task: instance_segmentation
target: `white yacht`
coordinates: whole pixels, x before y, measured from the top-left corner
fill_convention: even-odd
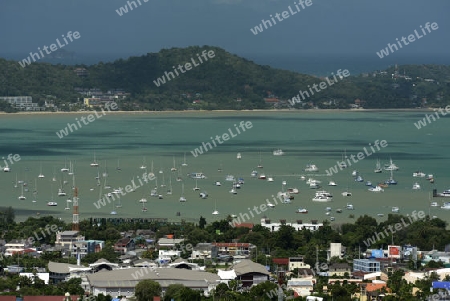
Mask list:
[[[348,210],[354,210],[354,206],[351,204],[347,203],[346,208]]]
[[[358,175],[358,171],[357,170],[353,170],[352,172],[352,176],[355,177]]]
[[[450,210],[450,202],[445,202],[441,207],[441,209]]]
[[[300,191],[296,188],[289,188],[286,190],[290,193],[288,194],[298,194],[299,192]]]
[[[59,190],[58,188],[58,196],[66,196],[66,192],[64,190],[60,188]]]
[[[266,175],[262,173],[262,174],[259,175],[258,179],[266,180],[264,179],[266,179]]]
[[[333,199],[329,197],[324,195],[316,195],[312,200],[312,201],[319,202],[328,202],[332,200]]]
[[[57,206],[57,203],[55,202],[49,202],[48,201],[47,206]]]
[[[296,213],[300,213],[304,214],[308,213],[308,210],[305,208],[299,208],[296,212]]]
[[[420,184],[416,182],[416,183],[413,184],[412,189],[415,190],[420,190],[421,188]]]
[[[216,181],[215,184],[215,186],[221,186],[221,182],[220,181]]]
[[[328,186],[337,186],[336,182],[333,181],[329,181]]]
[[[317,166],[313,164],[308,164],[305,169],[304,171],[309,172],[318,172],[319,170]]]
[[[218,215],[219,213],[219,211],[218,210],[214,210],[212,213],[212,215]]]
[[[437,202],[431,202],[430,206],[433,207],[438,207],[439,206]]]
[[[392,212],[395,213],[399,213],[400,209],[399,211],[399,207],[392,207]]]
[[[427,175],[426,174],[420,171],[417,171],[413,173],[413,177],[419,177],[423,178]]]
[[[232,175],[227,175],[225,181],[233,181],[231,182],[235,181],[235,177]]]
[[[3,172],[9,172],[12,170],[8,167],[4,167],[3,170]]]
[[[341,195],[345,197],[346,197],[352,196],[352,193],[347,190],[347,191],[342,192]]]
[[[271,208],[274,208],[275,206],[275,205],[269,202],[267,202],[267,206]]]
[[[383,192],[384,190],[383,188],[377,185],[377,186],[369,188],[368,191],[375,192]]]
[[[284,155],[284,152],[280,149],[276,150],[274,150],[273,153],[274,156],[280,156]]]
[[[251,174],[251,177],[257,177],[258,173],[256,170],[253,170]]]
[[[206,179],[206,176],[202,173],[193,173],[189,174],[189,176],[190,177],[194,179]]]
[[[322,191],[316,191],[315,195],[318,196],[325,196],[331,198],[333,197],[332,194],[324,190],[320,190]]]
[[[268,177],[267,180],[269,182],[273,182],[274,181],[273,177]]]
[[[241,153],[237,153],[237,156],[236,156],[239,161],[242,157]]]

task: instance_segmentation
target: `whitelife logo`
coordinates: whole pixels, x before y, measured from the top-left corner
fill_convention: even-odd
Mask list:
[[[436,121],[436,118],[439,119],[440,119],[440,117],[438,113],[442,113],[441,114],[443,117],[447,115],[447,113],[450,113],[450,105],[449,105],[445,107],[445,111],[447,112],[444,112],[442,108],[440,108],[436,111],[434,113],[435,116],[432,115],[434,114],[425,114],[425,117],[414,124],[417,129],[421,129],[421,128],[426,126],[432,122]]]
[[[421,30],[424,35],[423,36],[418,33],[417,30],[414,30],[414,34],[410,34],[407,38],[403,36],[400,40],[402,41],[405,46],[406,46],[415,41],[417,36],[417,39],[421,39],[423,37],[427,35],[427,34],[424,28],[420,25]],[[380,59],[384,58],[384,57],[389,55],[389,54],[399,50],[396,44],[392,44],[388,43],[386,48],[385,49],[381,49],[380,52],[376,52],[376,53]],[[427,28],[428,33],[432,33],[431,32],[430,28],[434,30],[436,30],[439,28],[437,23],[435,22],[432,23],[428,22],[425,25],[426,30]],[[400,48],[402,48],[402,44],[400,42],[398,38],[396,38],[397,43]],[[405,40],[408,39],[409,43]]]
[[[205,153],[206,152],[214,147],[208,142],[207,143],[203,142],[201,146],[199,148],[195,148],[195,150],[191,152],[194,157],[196,157],[199,155],[203,154],[203,148]],[[215,147],[217,147],[216,141],[220,144],[230,139],[230,137],[228,133],[224,133],[220,136],[218,135],[217,134],[215,138],[211,137],[210,138]],[[250,129],[253,127],[252,123],[248,120],[244,125],[244,121],[241,121],[239,125],[243,132],[247,131],[246,130],[246,129]],[[235,124],[234,124],[237,134],[234,134],[230,128],[228,130],[232,138],[236,137],[237,135],[241,133],[237,125]],[[222,142],[220,139],[221,137],[223,140]],[[209,149],[206,147],[209,146]]]
[[[173,80],[174,78],[175,80],[175,76],[173,72],[168,72],[166,71],[164,75],[156,80],[153,81],[156,86],[158,87],[166,83],[166,77],[169,82],[171,79],[169,75],[171,75]],[[173,66],[174,71],[178,77],[180,75],[177,70],[178,69],[181,73],[185,73],[190,70],[192,69],[192,64],[188,62],[183,65],[186,70],[183,70],[183,66],[182,65],[178,65],[178,67]],[[206,50],[204,50],[201,55],[205,60],[205,62],[208,61],[208,57],[212,59],[216,56],[213,50],[209,50],[206,54]],[[198,53],[197,52],[197,57],[200,63],[198,65],[196,62],[193,57],[192,59],[191,57],[191,61],[195,68],[196,67],[203,63],[203,61]]]
[[[58,37],[56,40],[57,44],[58,44],[59,48],[58,48],[56,44],[51,44],[49,48],[45,44],[42,50],[38,46],[38,50],[40,54],[30,52],[30,55],[26,58],[21,61],[22,62],[19,61],[20,66],[23,68],[31,64],[31,59],[34,62],[45,57],[43,50],[45,51],[47,55],[51,54],[53,52],[57,51],[57,50],[64,47],[70,43],[66,40],[66,37],[71,41],[69,42],[73,42],[73,39],[77,40],[81,37],[79,32],[77,31],[73,32],[73,34],[70,30],[67,34],[67,36],[62,35],[63,39],[66,44],[61,44],[61,43]],[[50,48],[50,52],[48,49]]]

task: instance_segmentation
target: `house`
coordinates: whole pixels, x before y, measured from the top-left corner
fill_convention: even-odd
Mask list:
[[[234,265],[233,264],[233,268],[237,276],[237,280],[241,281],[243,287],[249,287],[254,284],[258,284],[269,280],[269,273],[266,268],[262,265],[254,262],[250,260],[245,259]]]
[[[87,276],[89,284],[89,289],[92,295],[97,296],[100,294],[109,295],[113,297],[122,296],[128,297],[133,296],[135,287],[140,281],[148,279],[158,282],[161,286],[163,295],[170,284],[182,284],[187,287],[201,292],[207,294],[219,284],[220,277],[212,273],[201,271],[196,271],[184,269],[168,268],[159,268],[155,269],[147,268],[130,268],[128,269],[120,269],[98,273],[91,274]]]
[[[255,246],[249,243],[213,243],[213,245],[217,247],[218,253],[220,255],[227,255],[234,256],[243,255],[247,257],[251,252],[251,250],[255,248]]]
[[[56,233],[56,237],[55,246],[60,246],[65,249],[70,251],[77,250],[77,247],[73,244],[76,242],[85,240],[85,237],[79,234],[79,231],[62,231]],[[71,255],[75,255],[77,254],[73,254]]]
[[[327,253],[327,257],[328,261],[333,257],[337,257],[340,259],[342,259],[342,255],[344,254],[344,248],[343,248],[341,243],[330,243],[330,249],[328,249]]]
[[[11,256],[16,253],[23,253],[23,252],[26,248],[28,245],[27,241],[25,240],[13,240],[5,244],[5,249],[4,256],[8,256],[7,257]]]
[[[354,259],[353,262],[353,270],[356,271],[360,271],[368,273],[377,272],[381,271],[380,270],[380,262],[372,259]]]
[[[346,272],[349,276],[351,273],[351,268],[349,264],[345,263],[335,263],[330,266],[329,267],[328,274],[331,276],[344,276]]]
[[[192,253],[191,254],[191,259],[200,259],[213,258],[217,258],[218,256],[218,247],[210,243],[198,243],[193,249]]]
[[[368,283],[367,284],[365,288],[366,294],[366,296],[369,298],[377,298],[385,292],[389,292],[390,291],[385,282],[379,281],[381,282],[376,281],[378,282]]]
[[[302,297],[310,295],[314,288],[314,282],[312,279],[292,278],[288,281],[287,285],[287,289],[292,289],[298,296],[302,296]]]
[[[131,251],[135,249],[135,243],[134,239],[130,238],[131,237],[127,237],[125,238],[119,239],[114,245],[114,251],[119,253],[123,255],[129,251]]]
[[[82,241],[77,241],[73,243],[73,248],[71,252],[72,256],[80,255],[78,257],[83,258],[87,255],[92,253],[96,253],[101,251],[105,245],[105,241],[93,240],[80,240]]]
[[[174,248],[177,244],[180,245],[183,241],[184,243],[184,239],[176,239],[170,236],[167,238],[160,238],[157,243],[159,247],[167,247]]]
[[[290,257],[289,260],[289,271],[293,271],[295,269],[310,269],[311,267],[310,265],[305,263],[303,257],[301,256],[297,257]]]

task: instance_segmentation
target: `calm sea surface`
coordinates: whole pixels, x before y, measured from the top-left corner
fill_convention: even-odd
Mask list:
[[[21,160],[13,164],[9,173],[0,172],[1,206],[14,206],[18,220],[37,215],[50,215],[70,221],[73,209],[65,210],[67,197],[57,196],[60,185],[71,196],[72,178],[59,170],[72,161],[79,194],[80,219],[92,217],[152,217],[167,218],[172,221],[197,221],[201,215],[209,221],[225,218],[229,214],[248,213],[249,209],[264,203],[283,188],[282,181],[288,182],[285,188],[298,188],[300,192],[290,204],[280,204],[253,218],[251,222],[259,223],[264,214],[272,220],[285,219],[289,221],[335,218],[334,223],[353,220],[348,216],[368,214],[383,220],[395,205],[405,214],[421,210],[449,221],[448,212],[437,207],[430,207],[429,195],[434,187],[440,192],[450,188],[449,164],[450,160],[449,118],[441,118],[419,130],[413,125],[426,114],[420,111],[406,112],[366,112],[309,111],[305,112],[225,112],[133,113],[107,114],[61,139],[55,133],[86,114],[0,115],[0,129],[1,133],[0,158],[11,154],[20,154]],[[140,166],[145,164],[150,172],[152,160],[154,172],[157,176],[158,192],[165,198],[150,197],[150,191],[157,185],[154,181],[121,197],[122,208],[118,208],[112,203],[98,209],[92,204],[98,200],[105,180],[102,173],[107,172],[106,183],[113,188],[124,187],[144,174]],[[389,172],[373,173],[378,158],[384,166],[390,158],[401,168],[393,174],[399,184],[385,189],[383,193],[370,193],[364,183],[355,182],[350,173],[357,169],[364,179],[376,184],[389,178]],[[326,176],[325,171],[341,159],[345,149],[347,156],[357,154],[376,140],[386,140],[388,146],[333,176]],[[241,121],[251,121],[253,127],[196,158],[190,153],[203,142],[210,142],[210,137],[226,133]],[[302,174],[322,181],[323,188],[335,195],[331,203],[312,202],[315,191],[299,178]],[[244,178],[245,183],[235,196],[230,191],[232,183],[224,180],[228,174]],[[195,181],[185,175],[192,172],[203,172],[208,178],[197,182],[200,191],[194,191]],[[273,183],[249,177],[253,169],[275,178]],[[423,178],[413,178],[412,173],[418,170],[434,175],[435,183],[431,184]],[[316,175],[309,176],[303,171],[308,163],[317,165],[320,170]],[[142,212],[139,201],[144,195],[147,199],[148,212]],[[27,200],[17,200],[22,193],[21,184],[16,185],[16,179],[27,183],[23,193]],[[273,156],[272,151],[279,148],[285,152],[285,156]],[[295,212],[300,207],[309,209],[309,214],[299,214]],[[348,188],[354,195],[345,198],[340,194]],[[179,203],[182,194],[182,182],[187,203]],[[165,194],[171,180],[174,194]],[[100,168],[90,167],[95,155]],[[201,190],[210,194],[206,200],[199,197]],[[188,166],[179,170],[185,154]],[[331,216],[325,215],[325,207],[333,207]],[[344,209],[347,203],[353,204],[355,210],[351,211]],[[411,189],[416,181],[422,186],[421,190]],[[59,204],[55,207],[46,206],[52,199]],[[328,187],[329,180],[334,180],[338,186]],[[241,161],[236,158],[238,151],[243,155]],[[434,199],[440,206],[445,199]],[[263,169],[256,168],[261,158]],[[102,186],[96,185],[99,173]],[[177,171],[172,171],[174,157]],[[214,186],[215,181],[221,181],[222,186]],[[184,181],[175,181],[180,174]],[[211,215],[216,208],[220,215]],[[112,210],[118,211],[116,216],[110,214]],[[38,190],[35,203],[33,192]],[[45,178],[37,178],[41,171]],[[343,213],[334,212],[342,207]],[[103,188],[102,193],[112,192]],[[385,217],[376,217],[382,212]]]

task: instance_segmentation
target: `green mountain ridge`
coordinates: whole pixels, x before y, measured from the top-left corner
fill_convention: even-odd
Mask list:
[[[288,100],[298,95],[300,90],[308,91],[314,84],[318,85],[325,79],[294,72],[259,65],[217,47],[205,46],[191,46],[193,47],[164,49],[157,53],[117,60],[111,63],[100,63],[90,66],[82,65],[70,66],[36,62],[23,68],[15,61],[0,60],[0,96],[31,95],[41,106],[50,94],[56,97],[55,104],[80,102],[84,97],[76,92],[75,88],[93,89],[98,88],[104,91],[116,89],[122,89],[131,95],[119,103],[121,110],[183,110],[192,108],[212,110],[217,109],[258,109],[290,107]],[[409,108],[429,106],[444,106],[450,103],[450,66],[434,65],[407,65],[367,74],[346,77],[305,99],[302,104],[298,103],[295,107],[304,109],[312,107],[327,108],[348,108],[359,98],[364,108]],[[215,56],[183,73],[178,71],[179,75],[158,87],[155,82],[167,73],[174,72],[174,67],[195,61],[199,63],[197,55],[213,50]],[[89,74],[85,77],[80,77],[73,71],[78,68],[85,68]],[[278,98],[279,104],[267,104],[263,98]],[[199,104],[192,104],[193,100],[200,100]],[[188,93],[194,97],[188,98]]]

